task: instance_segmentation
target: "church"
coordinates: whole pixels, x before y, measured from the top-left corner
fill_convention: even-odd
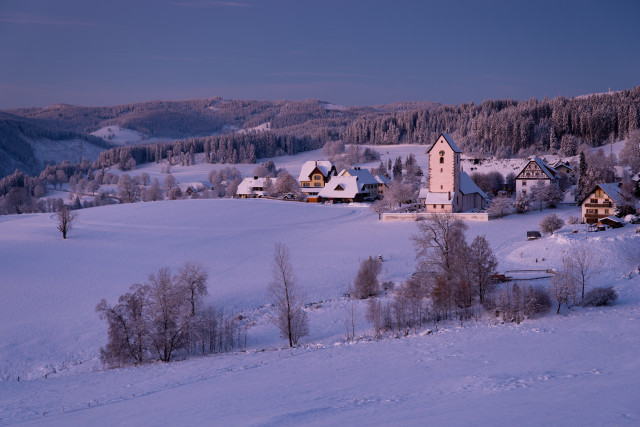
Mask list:
[[[476,211],[482,208],[484,202],[489,200],[487,196],[473,181],[468,174],[461,170],[461,164],[460,159],[461,151],[457,146],[450,135],[443,132],[427,152],[429,168],[428,173],[428,187],[420,190],[419,198],[427,213],[451,213]]]

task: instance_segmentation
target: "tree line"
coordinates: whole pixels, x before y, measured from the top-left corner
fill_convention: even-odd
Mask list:
[[[478,104],[470,103],[451,106],[440,106],[415,110],[364,116],[353,121],[340,135],[347,144],[429,144],[443,132],[452,133],[465,151],[504,157],[521,156],[537,153],[561,153],[568,156],[576,155],[575,148],[584,142],[593,147],[601,146],[607,141],[624,139],[632,131],[640,127],[640,87],[613,93],[574,98],[532,99],[524,101],[506,100],[488,100]]]

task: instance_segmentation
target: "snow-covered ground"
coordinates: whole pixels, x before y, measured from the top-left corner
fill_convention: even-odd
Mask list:
[[[468,239],[485,233],[499,261],[499,270],[560,267],[561,256],[577,241],[587,240],[602,260],[602,269],[592,283],[614,286],[620,296],[613,308],[576,308],[515,324],[500,324],[488,315],[470,323],[448,322],[396,339],[371,340],[371,327],[364,319],[366,303],[343,298],[363,258],[383,254],[382,280],[400,282],[412,274],[416,257],[409,237],[417,231],[414,221],[382,222],[364,206],[319,205],[263,200],[208,199],[140,203],[83,209],[67,240],[62,240],[51,214],[0,216],[1,303],[0,318],[0,424],[93,425],[97,424],[176,425],[212,424],[221,425],[465,425],[476,424],[499,425],[638,425],[640,421],[640,281],[635,270],[640,263],[640,235],[631,227],[588,234],[583,225],[567,225],[554,235],[527,242],[526,230],[538,229],[541,218],[552,211],[563,218],[579,215],[576,206],[517,215],[487,222],[469,222]],[[209,302],[224,306],[227,312],[241,312],[252,322],[245,351],[127,369],[103,370],[98,361],[99,348],[106,343],[106,325],[93,310],[102,297],[112,303],[134,283],[140,283],[163,266],[175,269],[186,261],[201,261],[209,271]],[[285,242],[292,251],[292,263],[309,301],[310,335],[301,340],[301,347],[290,351],[268,320],[267,288],[274,242]],[[171,168],[179,182],[205,180],[209,169],[228,166],[201,164]],[[303,161],[324,158],[318,151],[273,159],[296,176]],[[420,165],[426,164],[425,147],[403,146],[380,150],[384,159],[414,152]],[[353,304],[356,314],[356,343],[344,343],[345,325]],[[137,170],[161,177],[161,167],[152,163]],[[256,165],[235,165],[247,176]]]

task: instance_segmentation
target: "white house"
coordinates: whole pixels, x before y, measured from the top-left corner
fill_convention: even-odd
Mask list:
[[[368,170],[355,167],[354,168],[342,170],[337,176],[333,176],[319,192],[317,197],[321,200],[336,202],[361,202],[367,199],[372,199],[378,196],[378,190],[380,183]]]
[[[429,183],[428,188],[421,188],[419,195],[419,200],[425,207],[426,212],[447,212],[451,213],[468,211],[482,208],[484,201],[488,200],[487,196],[471,179],[461,168],[460,158],[461,152],[450,135],[443,132],[427,152],[429,159]]]
[[[529,194],[532,188],[539,184],[546,185],[559,185],[558,179],[559,175],[557,171],[543,160],[539,158],[534,158],[528,162],[516,177],[516,194]]]
[[[236,196],[242,198],[256,198],[268,196],[265,190],[265,181],[270,180],[273,186],[275,186],[278,178],[260,178],[256,176],[252,178],[247,177],[239,184],[237,189]]]

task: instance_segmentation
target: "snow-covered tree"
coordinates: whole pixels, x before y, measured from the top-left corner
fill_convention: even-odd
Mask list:
[[[57,221],[57,228],[62,234],[65,240],[68,232],[72,229],[73,222],[77,219],[78,214],[74,212],[67,206],[63,204],[63,207],[59,210],[56,215]]]
[[[562,304],[564,304],[568,307],[569,302],[575,301],[575,297],[579,289],[572,270],[572,266],[565,264],[562,270],[552,276],[549,288],[550,295],[558,302],[557,313],[559,313]]]
[[[553,234],[557,230],[561,229],[565,222],[555,214],[545,216],[540,223],[540,228],[543,233],[549,233]]]
[[[378,295],[380,292],[380,286],[378,280],[378,276],[381,269],[381,263],[376,259],[370,257],[362,262],[353,284],[353,297],[362,299]]]
[[[492,214],[499,215],[501,219],[505,214],[509,212],[513,206],[513,201],[510,197],[503,195],[499,195],[501,196],[494,197],[491,201],[487,209],[488,212]]]
[[[492,278],[497,272],[497,260],[489,244],[484,235],[480,235],[475,237],[469,248],[468,260],[469,264],[468,269],[470,277],[470,283],[474,283],[481,303],[483,303],[487,292],[491,291],[494,283]]]

